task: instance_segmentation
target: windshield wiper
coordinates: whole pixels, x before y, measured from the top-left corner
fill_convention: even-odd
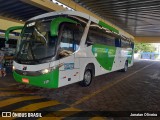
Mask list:
[[[34,28],[37,33],[43,38],[44,38],[44,39],[47,45],[47,41],[45,37],[35,28]]]

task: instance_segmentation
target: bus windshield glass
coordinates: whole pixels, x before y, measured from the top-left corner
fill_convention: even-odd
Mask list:
[[[49,60],[54,56],[56,52],[57,36],[53,37],[50,34],[50,25],[51,21],[37,21],[35,22],[34,22],[26,24],[22,32],[21,38],[22,36],[22,38],[19,50],[16,57],[17,60],[22,62],[27,61],[39,61],[37,62]]]

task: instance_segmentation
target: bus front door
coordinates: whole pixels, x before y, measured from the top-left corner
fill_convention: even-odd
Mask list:
[[[59,87],[74,83],[79,81],[79,69],[77,68],[77,64],[79,64],[79,62],[76,62],[74,55],[74,54],[70,55],[70,56],[60,59],[60,63],[63,63],[63,65],[64,66],[60,67],[59,72],[59,85],[58,85]]]

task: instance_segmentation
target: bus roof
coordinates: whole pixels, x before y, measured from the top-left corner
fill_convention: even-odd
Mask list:
[[[28,20],[29,21],[31,21],[39,19],[53,16],[60,15],[72,15],[76,16],[90,20],[95,23],[99,24],[101,26],[110,30],[114,32],[119,33],[119,31],[113,27],[95,18],[87,14],[77,11],[58,11],[56,12],[51,12],[36,16]]]
[[[74,11],[65,10],[61,11],[51,12],[39,15],[32,18],[27,21],[31,21],[36,20],[43,18],[50,17],[58,15],[71,15],[76,16],[90,20],[95,23],[96,23],[101,26],[110,30],[111,31],[120,35],[120,31],[113,27],[109,25],[104,22],[97,19],[87,14],[77,11]]]
[[[84,18],[92,21],[96,23],[99,23],[99,20],[91,16],[90,16],[87,14],[81,12],[75,11],[58,11],[56,12],[51,12],[36,16],[28,20],[29,21],[35,20],[48,17],[59,15],[72,15]]]

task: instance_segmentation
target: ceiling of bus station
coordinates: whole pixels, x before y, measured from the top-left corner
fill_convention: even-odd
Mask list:
[[[13,18],[13,19],[25,21],[32,17],[48,12],[48,11],[42,9],[29,4],[23,2],[19,0],[0,0],[0,16],[8,17],[9,18]]]
[[[125,31],[130,33],[131,35],[136,36],[145,36],[155,37],[160,36],[160,1],[158,0],[144,0],[146,1],[140,0],[73,0],[74,2],[75,2],[80,5],[99,16],[102,18],[107,20],[116,25]],[[38,7],[34,5],[28,4],[22,0],[0,0],[0,16],[3,16],[9,18],[15,19],[21,21],[25,21],[30,18],[34,16],[48,12],[48,11],[42,8]],[[50,0],[36,0],[39,1],[52,1]],[[68,0],[68,5],[69,3],[71,0]],[[34,0],[28,0],[31,1],[36,1]],[[57,1],[61,1],[63,0],[59,0]],[[77,6],[73,6],[73,8],[75,7]]]
[[[109,20],[109,21],[118,26],[124,30],[135,36],[160,36],[160,0],[73,0],[89,10],[105,19]]]

